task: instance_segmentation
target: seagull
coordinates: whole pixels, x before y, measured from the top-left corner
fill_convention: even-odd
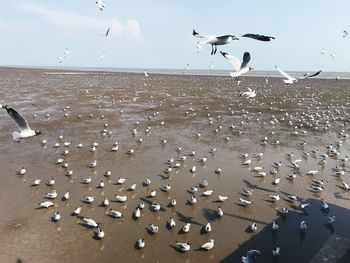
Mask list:
[[[305,221],[302,221],[300,224],[300,230],[302,231],[306,231],[307,230],[307,226]]]
[[[246,256],[242,256],[241,261],[244,263],[251,263],[255,261],[257,257],[261,255],[262,253],[258,250],[248,250]]]
[[[190,243],[188,242],[182,242],[176,241],[176,244],[179,249],[184,252],[189,251],[190,249]]]
[[[41,131],[37,130],[33,130],[30,128],[26,119],[16,111],[12,108],[7,105],[0,105],[2,108],[6,109],[7,112],[10,117],[13,118],[16,123],[19,130],[19,132],[15,130],[12,134],[13,140],[18,141],[22,139],[38,135],[42,134],[41,133]]]
[[[100,10],[101,11],[103,11],[103,9],[105,6],[105,4],[103,0],[97,0],[96,3],[98,7]]]
[[[96,227],[95,232],[96,238],[101,239],[105,236],[105,235],[104,231],[100,228],[100,224],[98,224],[97,229]]]
[[[106,32],[105,34],[105,38],[108,38],[109,36],[110,31],[110,27],[109,27]]]
[[[336,220],[336,216],[330,216],[332,217],[328,217],[328,224],[330,225],[334,224]]]
[[[310,72],[305,73],[303,77],[299,78],[300,79],[305,79],[314,77],[319,75],[322,71],[323,70],[320,70],[312,74],[308,73]]]
[[[89,218],[82,218],[82,219],[86,224],[87,226],[92,227],[98,227],[98,225],[93,219]]]
[[[280,256],[280,247],[276,247],[272,252],[273,256],[275,257]]]
[[[201,248],[207,250],[211,250],[214,246],[214,239],[210,239],[210,241],[205,243],[201,246]]]
[[[153,224],[150,224],[147,228],[152,234],[153,232],[153,234],[158,232],[159,231],[159,227]]]
[[[275,68],[286,78],[288,79],[283,79],[283,82],[286,84],[292,84],[298,81],[297,80],[297,79],[291,76],[282,70],[276,65],[275,64]]]
[[[235,57],[225,52],[220,51],[220,52],[233,66],[236,72],[231,72],[230,75],[231,77],[235,77],[238,81],[239,76],[240,76],[246,73],[252,69],[252,67],[249,67],[248,64],[251,58],[250,54],[249,52],[245,52],[243,55],[243,59],[242,63]]]
[[[272,229],[275,231],[277,231],[279,228],[278,224],[274,221],[272,223]]]
[[[54,203],[50,201],[45,201],[47,202],[43,202],[39,204],[39,207],[46,208],[50,208],[48,207],[54,206]]]
[[[271,39],[275,39],[274,37],[261,35],[257,34],[252,34],[250,33],[239,36],[231,35],[230,34],[224,35],[219,35],[205,36],[199,35],[199,33],[195,30],[193,30],[192,35],[198,38],[203,39],[205,40],[201,42],[198,43],[203,44],[210,44],[212,47],[211,55],[217,54],[216,53],[218,44],[219,45],[225,45],[233,41],[233,40],[237,40],[241,39],[238,37],[246,37],[261,41],[271,41]]]
[[[175,222],[174,218],[170,218],[170,221],[169,219],[168,224],[169,228],[174,228],[176,226],[176,222]]]
[[[73,213],[75,215],[79,215],[81,211],[82,207],[80,206],[76,208]]]
[[[52,216],[52,220],[56,222],[60,220],[61,218],[61,216],[59,212],[54,212],[54,214]]]
[[[144,74],[146,78],[147,77],[149,76],[146,70],[144,70]]]
[[[250,229],[252,232],[256,232],[257,230],[257,224],[254,222],[250,225]]]
[[[257,96],[256,95],[255,90],[253,90],[248,87],[247,86],[248,91],[243,92],[239,94],[239,97],[253,98]]]
[[[344,38],[348,36],[349,32],[348,30],[343,30],[343,36],[342,37]]]
[[[191,223],[187,223],[183,226],[182,230],[184,233],[188,233],[190,230]]]
[[[138,239],[137,241],[136,239],[136,244],[137,248],[139,248],[140,249],[145,247],[145,240],[143,239]]]
[[[120,211],[114,210],[111,208],[110,209],[110,215],[114,217],[115,218],[121,218],[123,215]]]

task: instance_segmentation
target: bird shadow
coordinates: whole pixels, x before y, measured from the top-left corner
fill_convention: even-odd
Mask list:
[[[266,188],[260,187],[255,184],[250,183],[248,180],[243,180],[244,184],[245,183],[248,188],[252,189],[256,189],[268,192],[274,192],[276,191],[272,190]]]
[[[189,223],[197,225],[203,225],[198,222],[193,220],[193,217],[187,217],[183,214],[177,211],[174,212],[177,214],[178,218],[178,220],[184,223]]]

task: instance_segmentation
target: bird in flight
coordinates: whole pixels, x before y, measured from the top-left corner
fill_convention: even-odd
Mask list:
[[[246,73],[250,70],[252,69],[252,68],[248,66],[249,60],[250,62],[251,57],[249,52],[245,52],[243,56],[243,60],[241,64],[240,60],[233,56],[225,52],[220,51],[220,52],[233,66],[236,72],[231,72],[230,75],[232,77],[236,77],[234,78],[238,79],[238,77]]]
[[[242,37],[245,37],[250,38],[261,41],[266,41],[264,42],[270,41],[275,38],[271,36],[267,36],[263,35],[255,34],[250,33],[239,36],[231,35],[232,34],[222,35],[202,36],[195,30],[193,30],[192,35],[203,40],[200,44],[210,44],[212,47],[211,55],[212,55],[216,54],[218,45],[225,45],[233,41],[234,40],[239,40],[241,36]]]
[[[103,0],[97,0],[96,3],[98,7],[100,10],[101,11],[103,11],[103,8],[105,8],[105,4]]]
[[[15,141],[19,141],[22,139],[38,135],[42,134],[41,133],[41,131],[36,130],[32,130],[28,124],[27,120],[15,110],[7,105],[1,105],[0,104],[1,108],[7,109],[6,110],[8,114],[16,123],[19,130],[19,132],[15,130],[12,134],[12,136]]]

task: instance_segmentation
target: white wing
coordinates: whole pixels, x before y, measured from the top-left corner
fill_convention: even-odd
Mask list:
[[[233,65],[234,69],[238,72],[240,70],[241,66],[241,62],[235,57],[227,53],[223,52],[220,51],[223,56]]]
[[[278,67],[276,64],[275,67],[280,73],[281,74],[286,78],[291,81],[295,81],[296,79],[292,77],[288,74],[279,68]]]

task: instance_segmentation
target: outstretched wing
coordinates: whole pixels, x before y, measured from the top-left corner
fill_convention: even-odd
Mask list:
[[[241,66],[241,62],[235,57],[225,52],[220,51],[221,54],[233,65],[234,69],[238,72],[240,70]]]
[[[312,74],[307,76],[306,78],[310,78],[314,77],[318,75],[323,71],[321,70],[318,71]]]
[[[110,28],[108,28],[108,30],[106,32],[105,37],[107,38],[109,36]]]
[[[297,80],[296,79],[292,77],[288,74],[279,68],[278,67],[276,64],[275,67],[280,73],[281,74],[286,78],[289,80],[293,81]]]
[[[7,112],[11,118],[13,118],[17,125],[20,131],[26,130],[30,128],[26,119],[22,116],[16,111],[12,108],[6,105],[6,106],[3,107],[7,110]]]
[[[247,34],[242,35],[242,37],[246,37],[261,41],[271,41],[271,39],[275,39],[275,38],[271,36],[267,36],[258,34],[247,33]]]
[[[241,65],[241,68],[245,68],[249,62],[251,58],[251,57],[249,52],[245,52],[243,56],[243,61]]]

